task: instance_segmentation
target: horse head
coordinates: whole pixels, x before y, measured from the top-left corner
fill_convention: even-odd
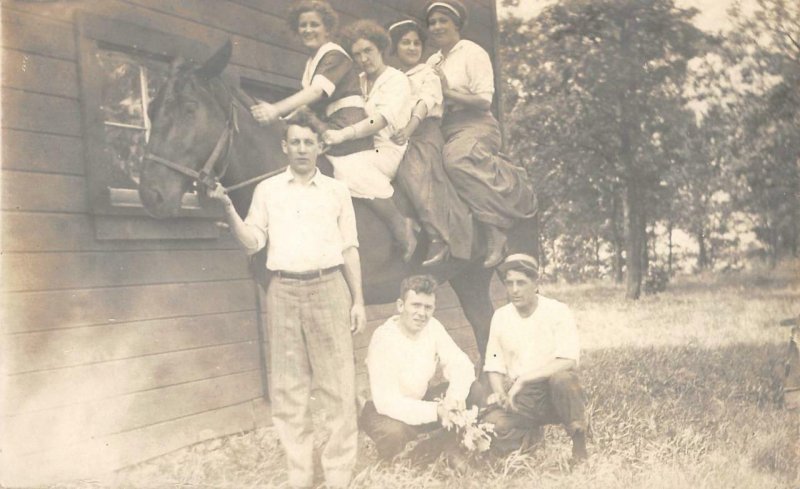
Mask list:
[[[205,170],[210,176],[208,183],[223,172],[225,152],[231,141],[221,141],[222,136],[234,130],[231,126],[235,113],[230,94],[220,76],[230,60],[232,47],[229,41],[202,65],[178,58],[171,63],[168,78],[148,108],[151,130],[140,177],[139,194],[145,210],[155,218],[175,217],[179,212],[183,194],[191,190],[199,175]],[[215,152],[220,153],[214,162],[209,159]]]

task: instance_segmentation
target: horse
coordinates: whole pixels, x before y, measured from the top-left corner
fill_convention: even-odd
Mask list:
[[[279,172],[286,163],[279,144],[280,136],[274,127],[262,128],[248,110],[255,102],[239,88],[224,80],[223,72],[230,59],[231,46],[229,41],[203,64],[177,59],[171,65],[167,79],[148,108],[151,121],[151,131],[140,176],[139,194],[145,210],[155,218],[175,217],[178,213],[182,195],[195,185],[206,189],[219,181],[225,187],[248,181],[271,171]],[[397,300],[400,280],[412,274],[430,272],[440,283],[449,282],[456,294],[465,315],[472,327],[482,363],[494,309],[490,296],[490,284],[494,271],[483,267],[482,262],[485,246],[474,245],[471,261],[451,259],[432,267],[421,267],[428,243],[422,242],[410,262],[405,264],[386,224],[359,199],[354,199],[365,300],[366,304],[384,304]],[[535,252],[537,241],[535,219],[522,222],[509,233],[509,252]],[[229,193],[237,213],[246,216],[255,186],[249,184]],[[254,271],[266,271],[262,254]],[[207,203],[207,199],[201,191],[201,203]],[[482,236],[478,235],[475,243],[483,242]],[[401,205],[408,213],[409,205]]]

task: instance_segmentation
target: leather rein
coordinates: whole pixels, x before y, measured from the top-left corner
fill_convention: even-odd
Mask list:
[[[189,178],[201,185],[206,191],[215,188],[219,180],[223,178],[230,164],[228,158],[230,150],[233,145],[235,135],[239,132],[236,104],[237,96],[230,92],[231,97],[230,112],[225,128],[218,138],[214,148],[200,171],[190,168],[149,152],[144,155],[144,160],[160,164]],[[285,167],[249,179],[225,188],[226,193],[248,186],[285,171]],[[214,169],[221,160],[224,164],[223,168],[214,176]],[[250,99],[249,95],[242,92],[241,96]],[[244,106],[246,101],[239,99]]]

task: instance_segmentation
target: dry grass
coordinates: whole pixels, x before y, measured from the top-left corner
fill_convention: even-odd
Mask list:
[[[754,271],[732,275],[685,278],[674,282],[666,293],[631,304],[621,299],[622,291],[605,284],[545,287],[545,293],[571,304],[579,318],[584,349],[581,374],[589,396],[592,431],[589,462],[573,470],[568,466],[569,440],[559,427],[547,427],[545,446],[531,455],[513,454],[504,460],[479,461],[467,477],[458,476],[441,464],[420,470],[400,463],[390,466],[376,464],[374,449],[364,437],[353,488],[565,488],[582,487],[605,488],[793,488],[800,487],[800,415],[780,409],[772,370],[782,362],[789,331],[776,326],[779,319],[800,313],[800,264],[794,262],[776,272]],[[127,488],[160,487],[246,488],[285,487],[284,460],[274,433],[267,428],[193,446],[119,473],[103,481],[88,481],[58,486],[62,488],[113,487]]]

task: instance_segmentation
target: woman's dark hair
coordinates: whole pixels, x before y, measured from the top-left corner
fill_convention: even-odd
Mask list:
[[[352,47],[354,43],[361,39],[365,39],[373,43],[381,53],[386,53],[389,49],[391,45],[391,40],[386,30],[375,21],[368,19],[363,19],[356,21],[344,28],[341,34],[341,43],[343,48],[352,55]]]
[[[391,53],[395,54],[400,41],[406,34],[413,31],[417,33],[423,44],[426,42],[426,31],[415,21],[409,21],[400,23],[395,27],[390,29],[391,25],[396,25],[394,23],[387,27],[388,32],[392,43]]]
[[[288,18],[288,22],[292,32],[297,33],[299,29],[299,17],[303,14],[309,12],[315,12],[319,14],[324,25],[331,34],[335,32],[338,26],[338,15],[328,2],[324,0],[300,0],[292,5],[289,11]]]

